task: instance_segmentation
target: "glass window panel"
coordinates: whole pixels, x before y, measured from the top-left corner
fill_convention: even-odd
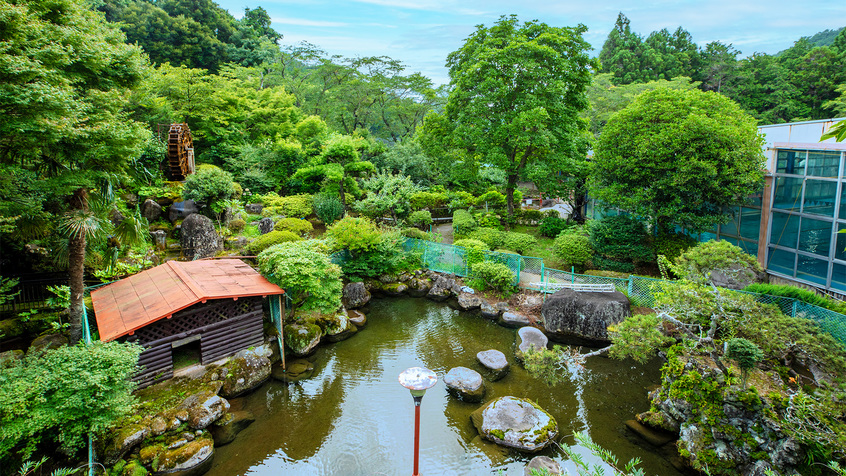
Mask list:
[[[738,246],[746,253],[753,256],[757,257],[758,251],[758,244],[749,241],[739,240]]]
[[[840,158],[840,151],[809,151],[808,156],[807,175],[811,176],[830,177],[838,177]]]
[[[772,216],[770,238],[770,244],[774,244],[789,248],[796,248],[797,244],[799,223],[799,217],[795,215],[790,215],[783,213],[773,212]]]
[[[842,291],[846,291],[846,265],[836,264],[836,262],[833,266],[832,273],[831,288],[836,289]]]
[[[776,172],[778,173],[795,174],[804,175],[804,164],[806,155],[806,151],[779,150],[777,157],[777,163]]]
[[[763,189],[748,197],[747,196],[746,204],[747,206],[758,207],[758,208],[762,207],[763,197]]]
[[[796,276],[797,279],[801,279],[823,285],[825,285],[827,280],[828,266],[828,262],[824,260],[813,258],[807,256],[799,255],[798,260]]]
[[[838,226],[838,231],[843,231],[842,233],[838,233],[834,236],[836,236],[836,241],[834,259],[846,260],[846,224],[840,223]]]
[[[777,249],[770,248],[769,253],[769,260],[767,264],[767,269],[776,272],[790,276],[793,276],[795,261],[795,253]]]
[[[817,180],[805,180],[805,191],[803,201],[803,212],[808,213],[822,215],[832,217],[834,213],[837,190],[837,182],[833,182]]]
[[[832,223],[830,222],[803,217],[801,223],[801,229],[799,239],[799,249],[808,252],[823,256],[828,256],[830,247],[832,230]]]
[[[740,212],[739,207],[732,207],[732,216],[731,220],[727,223],[720,225],[720,235],[726,234],[724,235],[737,236],[738,234],[738,225],[740,218]]]
[[[740,234],[741,237],[753,240],[757,242],[759,237],[761,217],[761,210],[743,207],[741,209]]]
[[[846,184],[842,183],[840,192],[841,194],[839,214],[839,218],[846,219]]]
[[[773,202],[773,208],[789,210],[799,211],[801,194],[803,179],[794,177],[776,177],[775,192]]]
[[[698,240],[701,242],[705,242],[713,240],[717,238],[717,237],[716,233],[712,232],[703,232],[699,234]]]
[[[724,241],[728,242],[736,246],[741,247],[741,246],[738,239],[732,237],[726,236],[722,236],[719,238],[723,241]]]

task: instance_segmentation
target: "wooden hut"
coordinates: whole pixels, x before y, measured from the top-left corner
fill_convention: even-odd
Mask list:
[[[145,347],[138,363],[141,368],[135,377],[141,387],[173,377],[173,358],[174,350],[187,345],[199,346],[200,361],[203,365],[231,355],[242,349],[261,344],[263,340],[263,322],[262,299],[267,296],[284,294],[284,290],[271,283],[240,259],[222,259],[185,262],[171,261],[95,290],[91,294],[99,334],[102,341],[123,340],[137,343]]]

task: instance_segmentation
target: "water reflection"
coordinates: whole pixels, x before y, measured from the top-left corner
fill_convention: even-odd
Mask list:
[[[551,388],[531,377],[513,361],[515,331],[424,299],[379,300],[370,305],[367,327],[346,341],[320,348],[313,358],[317,370],[313,378],[290,386],[273,381],[233,404],[253,412],[257,420],[231,444],[217,449],[211,476],[254,475],[391,475],[412,472],[414,408],[408,390],[397,384],[397,376],[408,367],[421,366],[434,370],[441,378],[453,366],[476,368],[475,353],[492,348],[504,351],[512,365],[510,374],[496,383],[487,382],[486,400],[507,395],[531,398],[554,416],[559,424],[562,443],[573,444],[572,431],[587,431],[596,442],[614,451],[622,461],[640,456],[648,474],[679,475],[664,459],[628,440],[623,422],[647,408],[646,387],[658,382],[660,362],[655,361],[643,366],[601,358],[591,360],[586,367],[571,374],[571,379]],[[479,406],[449,398],[441,381],[424,396],[421,412],[420,472],[431,475],[484,475],[493,474],[520,475],[530,456],[507,450],[480,439],[468,416]],[[562,461],[561,451],[550,447],[541,453]]]

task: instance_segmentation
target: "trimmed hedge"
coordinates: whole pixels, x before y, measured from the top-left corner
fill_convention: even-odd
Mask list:
[[[274,226],[274,230],[279,231],[289,231],[298,235],[305,236],[313,232],[313,225],[308,221],[296,218],[281,218]]]
[[[466,210],[460,209],[454,212],[453,217],[453,227],[455,236],[459,238],[467,237],[471,233],[478,228],[478,225],[470,212]]]
[[[281,197],[273,192],[262,197],[262,202],[265,206],[262,212],[262,216],[266,216],[282,215],[287,217],[304,218],[312,214],[313,210],[313,199],[311,195],[305,194],[296,195]]]
[[[502,247],[522,255],[531,248],[537,244],[537,240],[529,234],[517,232],[508,232],[503,235]]]
[[[593,259],[593,250],[590,243],[590,238],[581,234],[571,233],[561,233],[555,240],[553,245],[556,256],[564,262],[568,266],[574,266],[580,271],[584,269],[585,265]]]
[[[539,231],[541,235],[551,238],[556,238],[563,231],[568,228],[567,221],[558,217],[547,217],[542,219],[539,227]],[[539,211],[537,215],[540,215]]]
[[[433,221],[430,211],[426,210],[419,210],[414,212],[408,217],[407,221],[410,225],[418,227],[423,227],[431,225]]]
[[[486,250],[492,249],[484,242],[476,239],[467,238],[465,239],[461,239],[453,242],[453,245],[466,248],[477,247]]]
[[[494,249],[502,247],[505,233],[497,229],[488,227],[480,227],[468,235],[467,238],[469,238],[481,241],[487,244],[489,249]]]
[[[406,228],[401,230],[401,234],[406,237],[429,241],[431,237],[430,237],[428,233],[424,231],[417,228]]]
[[[809,304],[818,306],[842,314],[846,314],[846,303],[839,302],[817,294],[812,291],[797,287],[788,285],[780,285],[760,283],[753,283],[745,288],[744,291],[796,299]]]
[[[508,266],[503,264],[490,262],[479,262],[472,265],[471,270],[474,277],[484,281],[486,285],[498,291],[504,291],[514,286],[514,276]]]
[[[279,231],[275,230],[260,236],[246,246],[245,251],[250,255],[257,255],[271,246],[282,243],[295,241],[299,241],[302,239],[295,234],[289,231]]]

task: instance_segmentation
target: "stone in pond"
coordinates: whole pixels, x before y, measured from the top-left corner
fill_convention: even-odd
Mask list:
[[[232,398],[248,392],[256,388],[269,378],[271,367],[270,359],[262,352],[257,349],[244,349],[235,354],[223,367],[222,372],[224,382],[221,391],[221,395],[226,398]]]
[[[474,294],[463,292],[458,295],[457,301],[457,305],[460,310],[465,311],[472,311],[480,308],[483,300]]]
[[[480,314],[483,318],[492,319],[496,319],[500,316],[500,311],[495,307],[486,301],[482,301],[480,305]]]
[[[363,282],[353,282],[345,285],[343,289],[342,298],[344,307],[348,309],[357,309],[367,304],[371,299],[371,294],[367,289]]]
[[[311,323],[295,323],[284,326],[284,340],[289,349],[297,356],[305,356],[313,352],[320,342],[322,335],[322,330],[318,325]]]
[[[232,442],[239,433],[255,421],[253,414],[248,411],[237,411],[228,413],[222,418],[209,427],[209,429],[213,437],[215,447],[223,446]]]
[[[557,423],[552,416],[530,400],[509,396],[494,399],[471,414],[471,420],[482,437],[499,445],[527,452],[536,452],[541,450],[553,441],[558,431]]]
[[[499,321],[499,324],[505,327],[517,328],[531,325],[531,322],[528,316],[522,314],[506,311],[508,312],[503,312]]]
[[[483,372],[489,380],[494,381],[501,379],[508,374],[510,367],[505,355],[500,351],[493,349],[479,352],[476,356],[483,369]]]
[[[200,436],[189,441],[185,439],[177,444],[165,445],[160,443],[155,445],[142,448],[140,454],[141,460],[151,462],[154,475],[183,476],[200,476],[209,470],[212,464],[214,453],[214,440],[208,432],[202,432]]]
[[[560,465],[554,460],[546,456],[537,456],[532,458],[524,470],[524,476],[532,476],[532,470],[543,471],[545,470],[549,476],[559,476],[563,474]]]
[[[548,342],[548,338],[539,329],[532,327],[524,327],[518,330],[516,339],[517,349],[517,357],[519,358],[531,349],[538,350],[542,350],[546,349]]]
[[[305,359],[297,359],[287,362],[286,371],[285,372],[280,364],[274,365],[272,371],[273,378],[280,381],[287,382],[295,382],[309,378],[314,374],[314,365],[309,361]]]
[[[675,434],[654,429],[646,426],[636,420],[628,420],[624,423],[629,429],[636,433],[648,442],[654,446],[659,447],[677,439]]]
[[[326,337],[329,342],[338,342],[346,339],[353,335],[357,330],[357,327],[353,325],[350,321],[346,312],[343,308],[341,311],[327,316],[321,321],[325,323],[323,330]]]
[[[229,405],[228,401],[209,390],[203,390],[190,396],[183,401],[179,408],[187,411],[188,415],[187,422],[192,429],[203,429],[207,427],[224,415],[229,409]]]
[[[456,367],[451,369],[443,379],[449,393],[463,401],[470,402],[480,402],[485,394],[485,388],[480,374],[474,370],[464,367]]]
[[[103,439],[99,439],[98,444],[98,453],[106,465],[110,466],[115,464],[140,443],[149,435],[150,431],[148,427],[139,423],[135,423],[124,427],[114,429]]]
[[[356,327],[361,328],[366,325],[366,318],[365,314],[357,310],[348,310],[348,314],[350,322],[356,326]]]
[[[607,329],[610,325],[618,324],[631,315],[629,301],[627,297],[619,291],[609,292],[581,292],[568,289],[563,289],[551,295],[542,306],[541,317],[544,327],[551,335],[567,342],[582,344],[609,343],[610,339]]]

